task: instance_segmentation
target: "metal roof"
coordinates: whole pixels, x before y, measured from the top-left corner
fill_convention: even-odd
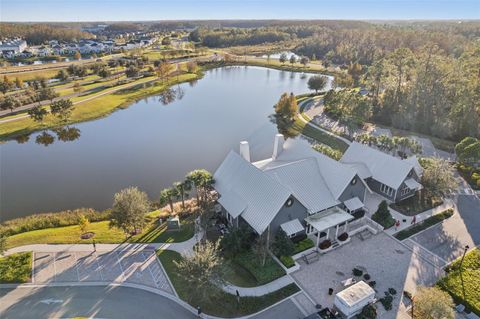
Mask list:
[[[417,176],[421,176],[423,173],[423,168],[420,164],[417,157],[414,155],[404,160],[404,161],[412,164],[414,168],[417,175]]]
[[[358,197],[355,197],[348,200],[344,201],[344,205],[349,209],[347,210],[354,211],[364,207],[364,205]]]
[[[291,194],[289,190],[272,177],[266,174],[244,159],[235,152],[231,151],[214,174],[215,188],[221,197],[227,197],[226,203],[231,204],[230,208],[237,212],[241,209],[240,200],[245,202],[245,209],[241,212],[241,216],[257,233],[262,234],[267,228]],[[229,207],[225,207],[228,211]]]
[[[351,164],[362,163],[367,166],[374,179],[382,183],[395,189],[399,187],[414,167],[411,163],[387,154],[363,144],[353,142],[349,147],[340,160],[343,163]]]
[[[289,221],[280,225],[280,227],[284,230],[288,237],[296,233],[300,232],[304,230],[304,227],[297,218],[293,220]]]
[[[405,182],[404,182],[407,187],[412,190],[418,190],[423,188],[423,186],[414,179],[412,178],[408,178],[410,179],[405,180]]]
[[[232,190],[228,192],[223,193],[218,200],[218,201],[229,213],[233,218],[237,218],[245,209],[247,206],[246,201],[243,199]]]
[[[329,228],[345,222],[353,219],[354,217],[341,209],[337,207],[333,207],[325,211],[317,213],[313,215],[308,216],[305,220],[308,224],[312,225],[315,229],[319,231],[323,231]]]
[[[265,172],[280,182],[284,186],[289,189],[295,198],[311,213],[315,213],[328,208],[339,204],[340,202],[335,199],[320,173],[319,168],[314,158],[308,158],[306,159],[287,163],[271,168],[265,169]]]

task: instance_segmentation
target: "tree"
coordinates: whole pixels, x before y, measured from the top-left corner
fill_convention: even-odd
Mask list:
[[[37,106],[33,108],[28,110],[28,112],[27,112],[31,119],[35,121],[36,122],[42,122],[47,114],[48,112],[41,106]]]
[[[285,53],[281,53],[280,57],[279,58],[279,62],[283,64],[287,61],[287,54]]]
[[[282,229],[279,229],[275,235],[274,241],[272,244],[272,251],[275,255],[279,257],[282,256],[291,256],[295,250],[295,246],[294,244],[287,235]]]
[[[11,96],[7,96],[1,101],[0,106],[0,108],[3,110],[10,109],[12,112],[16,107],[20,106],[20,102],[15,97]]]
[[[4,235],[6,234],[0,233],[0,255],[2,255],[6,250],[6,245],[7,237]]]
[[[377,210],[372,216],[372,220],[373,220],[381,225],[386,229],[394,225],[395,221],[392,216],[388,208],[388,204],[384,199],[379,205]]]
[[[63,121],[67,121],[73,110],[74,106],[73,107],[73,102],[69,99],[61,99],[52,103],[50,107],[51,111],[51,115],[52,114],[56,116]]]
[[[348,67],[347,71],[354,81],[354,84],[357,85],[359,84],[359,81],[362,74],[362,67],[359,63],[355,62],[356,63],[351,63]]]
[[[424,170],[422,177],[422,184],[429,192],[435,196],[445,196],[458,187],[458,183],[456,180],[453,167],[450,165],[448,161],[440,158],[431,158],[427,166]]]
[[[186,182],[190,183],[195,189],[196,196],[197,200],[197,206],[205,208],[206,204],[206,201],[208,197],[208,192],[210,192],[214,183],[213,177],[211,173],[203,169],[199,169],[192,171],[186,175]]]
[[[182,209],[185,209],[185,200],[189,195],[187,192],[191,190],[191,184],[185,181],[180,181],[182,182],[175,182],[173,185],[175,188],[177,192],[177,196],[178,196],[182,203]]]
[[[83,89],[83,87],[79,84],[81,83],[75,82],[73,86],[73,91],[77,93],[82,91]]]
[[[68,78],[68,73],[64,70],[62,69],[57,73],[56,78],[57,78],[61,81],[66,81]]]
[[[138,68],[134,66],[131,66],[127,68],[125,72],[126,76],[130,78],[137,77],[139,74],[139,70]]]
[[[173,213],[174,212],[173,203],[173,199],[177,196],[177,192],[176,188],[164,188],[160,193],[160,201],[159,201],[161,206],[164,206],[165,204],[169,204],[171,212]]]
[[[310,61],[308,58],[309,57],[303,56],[300,58],[300,62],[305,68]]]
[[[250,234],[245,227],[241,227],[233,230],[223,236],[220,241],[220,248],[223,252],[223,254],[229,258],[232,258],[245,251],[249,249],[251,245],[250,240]]]
[[[111,73],[109,69],[105,67],[103,68],[98,71],[98,75],[103,78],[107,78],[111,76]]]
[[[455,152],[460,162],[468,164],[480,164],[480,140],[476,138],[472,137],[466,137],[455,146]]]
[[[15,85],[18,89],[22,89],[24,85],[23,81],[19,78],[17,77],[15,80]]]
[[[263,266],[265,266],[267,255],[268,257],[269,251],[269,242],[268,238],[269,234],[269,231],[265,231],[264,233],[258,236],[252,248],[254,254],[259,261],[263,268]]]
[[[173,68],[173,65],[167,62],[161,62],[159,66],[158,66],[156,70],[157,76],[163,80],[165,79],[169,80],[168,79],[170,72],[172,72]]]
[[[280,99],[275,106],[275,111],[278,117],[280,117],[284,120],[292,122],[295,117],[298,111],[298,105],[296,99],[296,97],[291,92],[289,96],[287,93],[283,93],[280,98]]]
[[[315,90],[316,93],[318,93],[318,91],[322,90],[326,87],[328,80],[329,79],[325,76],[313,76],[309,78],[308,83],[308,88],[311,90]]]
[[[53,101],[53,99],[54,99],[60,95],[52,88],[50,87],[41,87],[37,93],[37,100],[40,101],[48,100]]]
[[[76,51],[74,55],[74,59],[76,60],[80,60],[81,59],[81,55],[79,51]]]
[[[289,61],[292,66],[296,63],[297,59],[295,55],[292,54],[290,57]]]
[[[222,284],[223,261],[218,252],[219,242],[215,242],[205,241],[206,242],[201,242],[193,248],[193,253],[185,256],[180,261],[174,260],[173,262],[177,268],[177,273],[188,283],[184,287],[188,290],[187,294],[189,303],[195,300],[201,302],[215,298],[218,291],[221,291],[215,285]]]
[[[78,225],[80,229],[82,234],[86,233],[89,227],[90,223],[87,217],[86,216],[82,214],[79,218]]]
[[[145,224],[145,215],[149,210],[150,207],[147,195],[146,193],[141,191],[136,187],[130,187],[125,189],[124,189],[114,195],[114,201],[112,209],[110,225],[112,227],[116,227],[123,230],[127,234],[135,232],[139,229],[143,228]]]
[[[413,303],[414,303],[414,318],[431,319],[455,319],[454,303],[452,299],[449,294],[436,287],[419,287],[414,297]]]
[[[191,61],[187,63],[187,71],[190,73],[194,73],[198,72],[198,66],[196,62],[192,61]]]

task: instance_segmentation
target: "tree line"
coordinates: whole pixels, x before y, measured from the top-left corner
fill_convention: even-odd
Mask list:
[[[60,25],[53,25],[40,23],[32,24],[2,23],[0,23],[0,38],[15,38],[17,37],[25,39],[29,45],[37,45],[45,43],[50,40],[64,41],[68,42],[82,39],[91,38],[94,36],[89,33],[78,30],[80,29],[70,28]]]

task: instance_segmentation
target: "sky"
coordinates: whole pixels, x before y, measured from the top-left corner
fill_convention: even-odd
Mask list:
[[[480,19],[480,0],[302,0],[126,0],[0,0],[0,21],[130,21],[153,20],[234,19],[347,19],[364,20],[453,19]]]

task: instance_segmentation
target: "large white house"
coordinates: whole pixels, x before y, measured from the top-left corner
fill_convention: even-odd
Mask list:
[[[267,231],[271,235],[282,229],[291,237],[303,234],[316,236],[317,244],[325,239],[336,240],[339,234],[348,231],[348,222],[354,219],[353,213],[365,209],[364,204],[367,192],[378,192],[394,199],[409,197],[411,191],[422,187],[416,180],[421,173],[414,160],[402,160],[354,142],[347,151],[340,162],[312,149],[310,144],[303,140],[289,139],[285,142],[283,135],[277,134],[274,141],[272,157],[251,163],[249,143],[245,141],[241,142],[239,154],[231,150],[214,174],[215,188],[219,195],[218,201],[220,211],[231,226],[247,225],[259,235]],[[395,189],[394,193],[390,195],[381,184]],[[402,191],[406,186],[409,190],[408,194]],[[383,167],[383,162],[391,168]]]
[[[8,40],[0,41],[0,51],[3,57],[4,56],[12,56],[20,53],[27,49],[27,43],[25,40],[21,39],[15,39],[11,40]]]

